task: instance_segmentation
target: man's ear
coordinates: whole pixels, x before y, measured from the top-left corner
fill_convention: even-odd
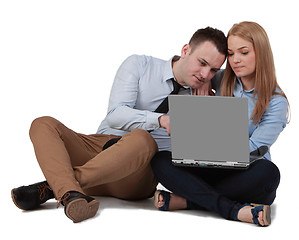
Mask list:
[[[182,49],[181,52],[181,58],[183,58],[187,55],[189,55],[191,51],[191,46],[189,44],[185,44]]]

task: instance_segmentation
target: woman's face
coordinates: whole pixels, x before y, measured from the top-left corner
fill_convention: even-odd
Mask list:
[[[228,60],[231,67],[237,77],[241,78],[242,81],[250,80],[254,81],[256,65],[256,60],[254,47],[252,43],[240,37],[231,35],[233,36],[228,36]]]

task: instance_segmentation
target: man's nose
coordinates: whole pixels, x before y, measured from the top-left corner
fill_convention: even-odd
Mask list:
[[[206,68],[205,68],[201,70],[200,74],[203,79],[207,79],[207,78],[209,74],[210,70]]]

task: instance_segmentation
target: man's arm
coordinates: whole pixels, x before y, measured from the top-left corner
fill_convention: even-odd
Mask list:
[[[120,130],[129,131],[139,128],[147,130],[152,130],[156,129],[160,127],[158,119],[162,114],[153,112],[149,110],[140,110],[135,108],[138,96],[140,93],[139,85],[139,81],[143,73],[147,60],[145,56],[141,56],[133,55],[126,59],[120,67],[116,75],[111,91],[109,103],[108,112],[106,119],[109,127]]]

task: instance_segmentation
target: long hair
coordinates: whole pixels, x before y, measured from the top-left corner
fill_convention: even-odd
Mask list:
[[[242,22],[238,24],[234,24],[232,28],[229,31],[227,37],[232,36],[237,36],[242,38],[252,43],[253,44],[256,58],[255,74],[254,97],[257,93],[257,101],[254,109],[250,118],[253,119],[255,124],[259,122],[264,112],[267,108],[272,95],[277,94],[281,95],[287,99],[286,96],[279,86],[277,82],[275,71],[274,61],[269,39],[264,29],[258,24],[254,22]],[[221,90],[221,95],[226,96],[233,96],[233,91],[235,86],[236,76],[231,67],[228,61],[227,62],[225,72],[223,78]],[[275,92],[277,87],[281,92]]]

